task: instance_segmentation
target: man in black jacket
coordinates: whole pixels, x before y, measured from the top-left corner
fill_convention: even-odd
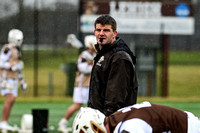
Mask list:
[[[97,41],[96,48],[98,52],[94,60],[95,60],[91,76],[88,106],[92,108],[97,109],[103,113],[107,116],[111,114],[121,108],[130,105],[135,104],[137,100],[137,96],[138,84],[135,69],[136,58],[124,41],[117,36],[116,21],[111,16],[107,15],[102,15],[96,19],[94,26],[95,26],[94,34],[95,34]]]

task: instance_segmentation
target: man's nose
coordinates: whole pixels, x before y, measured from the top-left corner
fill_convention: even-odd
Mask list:
[[[100,35],[103,35],[104,33],[104,31],[102,29],[100,32]]]

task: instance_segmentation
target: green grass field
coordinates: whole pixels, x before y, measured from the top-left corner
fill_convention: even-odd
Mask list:
[[[65,48],[61,49],[48,50],[42,50],[37,53],[39,53],[38,58],[38,96],[49,96],[50,85],[52,85],[53,91],[52,96],[66,97],[68,81],[70,77],[60,68],[63,64],[65,65],[73,62],[75,63],[78,56],[78,50],[70,48]],[[183,51],[171,51],[169,53],[168,84],[168,92],[169,96],[188,97],[199,97],[200,93],[199,89],[200,87],[199,81],[200,71],[200,52],[198,51],[189,52]],[[34,88],[34,61],[33,59],[34,55],[33,51],[24,51],[23,56],[25,64],[24,75],[25,73],[25,78],[28,83],[29,89],[27,93],[25,94],[20,93],[19,95],[23,97],[28,97],[33,96]],[[160,55],[158,52],[157,67],[157,95],[155,96],[160,96],[160,89],[161,91],[160,82]],[[52,74],[52,82],[49,82],[49,75]]]
[[[54,99],[49,100],[39,99],[35,101],[29,100],[26,101],[26,100],[21,101],[22,99],[15,104],[11,114],[10,120],[10,124],[12,125],[17,124],[18,127],[20,127],[21,123],[20,124],[21,120],[23,114],[30,114],[32,113],[32,109],[48,109],[49,113],[48,122],[48,126],[51,127],[53,126],[56,129],[52,130],[48,129],[50,133],[57,133],[57,125],[59,121],[63,116],[64,115],[67,108],[68,107],[72,104],[72,100],[68,98],[60,100],[52,100]],[[144,98],[140,98],[139,97],[138,102],[141,102],[147,100],[152,102],[177,108],[182,110],[189,111],[193,113],[197,116],[200,117],[200,101],[195,102],[193,101],[172,101],[168,99],[160,99]],[[69,122],[69,126],[71,127],[73,122],[73,117],[74,119],[75,113],[72,118],[71,118]],[[2,107],[2,101],[0,104],[1,109]]]
[[[66,96],[69,76],[61,69],[61,64],[67,64],[71,62],[76,62],[78,55],[78,50],[75,49],[65,48],[62,49],[56,49],[49,51],[39,51],[38,60],[38,96],[34,97],[33,92],[34,94],[34,61],[33,59],[34,55],[33,51],[23,51],[23,57],[25,64],[24,74],[29,87],[27,93],[22,93],[21,94],[19,90],[19,96],[13,108],[10,119],[9,121],[11,125],[16,124],[20,127],[21,118],[23,114],[28,113],[28,114],[32,113],[32,109],[49,109],[49,126],[54,126],[56,130],[48,131],[52,133],[56,133],[58,121],[64,116],[66,110],[72,103],[72,97]],[[138,97],[138,102],[148,101],[161,104],[166,105],[180,109],[190,111],[200,118],[200,86],[199,82],[200,72],[200,51],[193,52],[179,51],[171,51],[169,58],[169,88],[168,92],[169,96],[165,98],[160,97],[160,93],[159,82],[157,84],[157,93],[155,97]],[[160,67],[159,65],[160,59],[158,54],[157,80],[159,81]],[[0,96],[0,109],[2,109],[4,98]],[[50,82],[49,77],[50,74],[52,74],[52,82]],[[72,124],[73,118],[71,118],[69,126],[73,125]],[[50,87],[52,92],[50,95]]]

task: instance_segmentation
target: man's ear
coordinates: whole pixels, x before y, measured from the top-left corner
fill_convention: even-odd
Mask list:
[[[114,31],[114,36],[116,39],[117,33],[117,31]]]

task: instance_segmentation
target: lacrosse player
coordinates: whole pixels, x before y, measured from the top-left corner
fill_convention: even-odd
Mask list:
[[[119,110],[107,117],[99,111],[88,107],[82,107],[76,116],[74,120],[73,127],[73,133],[200,133],[200,120],[196,117],[190,112],[186,112],[167,106],[156,104],[152,104],[146,101],[139,104],[135,104],[131,106],[125,107]]]
[[[73,95],[73,100],[74,104],[73,104],[68,108],[64,117],[64,118],[61,119],[58,125],[58,131],[60,131],[66,133],[67,133],[67,124],[69,119],[73,114],[76,111],[82,107],[82,105],[87,103],[88,101],[90,76],[93,64],[93,59],[95,55],[95,50],[94,46],[96,43],[96,37],[92,35],[87,35],[84,40],[84,43],[86,48],[79,56],[77,63],[77,69]]]
[[[23,79],[22,69],[24,68],[24,64],[22,60],[21,59],[21,47],[23,40],[23,32],[17,29],[13,29],[9,31],[8,36],[8,44],[5,44],[1,50],[0,57],[0,83],[1,95],[4,96],[5,96],[5,101],[2,110],[2,116],[0,124],[0,129],[12,130],[13,127],[8,124],[8,120],[11,112],[11,110],[18,94],[18,82],[20,82],[23,91],[26,91],[27,87],[27,85],[25,81]]]

